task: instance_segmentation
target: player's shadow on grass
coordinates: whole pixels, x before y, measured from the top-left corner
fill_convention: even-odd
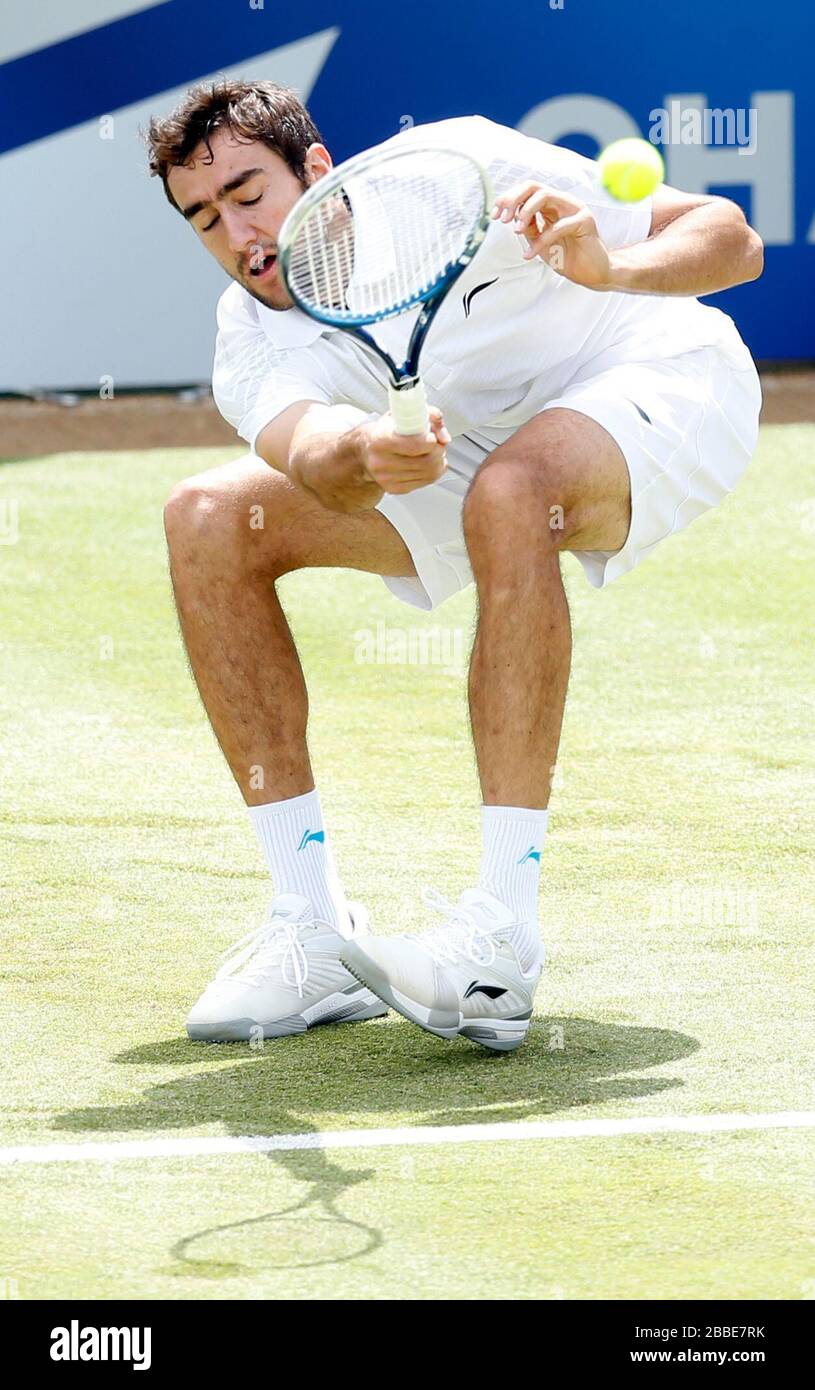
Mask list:
[[[346,1127],[351,1116],[357,1129],[394,1124],[407,1112],[411,1122],[432,1126],[518,1120],[657,1093],[681,1085],[675,1078],[642,1074],[691,1054],[699,1046],[693,1038],[667,1030],[608,1024],[573,1017],[534,1022],[525,1047],[513,1056],[490,1054],[463,1042],[447,1044],[393,1018],[385,1021],[313,1030],[308,1036],[267,1042],[261,1049],[246,1045],[210,1046],[177,1039],[140,1046],[119,1054],[116,1061],[134,1066],[197,1067],[193,1075],[174,1076],[151,1086],[137,1103],[70,1110],[55,1119],[60,1131],[156,1133],[213,1126],[232,1135],[318,1134],[322,1128]],[[374,1169],[347,1168],[323,1150],[272,1151],[267,1157],[306,1190],[281,1209],[204,1228],[182,1238],[172,1248],[172,1273],[220,1279],[257,1272],[245,1260],[260,1261],[260,1267],[294,1270],[354,1260],[371,1253],[384,1242],[381,1230],[342,1211],[339,1202],[374,1173]]]
[[[195,1076],[175,1076],[150,1087],[138,1104],[73,1110],[58,1118],[57,1128],[100,1131],[163,1130],[218,1124],[231,1134],[273,1134],[302,1132],[316,1115],[344,1123],[352,1115],[359,1126],[395,1124],[407,1113],[412,1124],[447,1125],[533,1117],[657,1093],[683,1084],[676,1078],[647,1074],[697,1051],[697,1040],[672,1030],[606,1023],[570,1017],[533,1020],[526,1044],[515,1054],[494,1054],[461,1040],[445,1043],[391,1015],[386,1019],[363,1024],[322,1027],[302,1036],[267,1041],[264,1045],[192,1043],[180,1038],[142,1045],[118,1054],[117,1061],[131,1066],[197,1067]]]

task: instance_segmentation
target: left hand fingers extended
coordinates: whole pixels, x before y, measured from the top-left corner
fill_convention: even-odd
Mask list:
[[[545,231],[545,224],[552,225],[578,214],[581,210],[585,211],[585,205],[573,198],[554,193],[546,189],[540,189],[525,201],[516,214],[514,230],[526,234],[528,230],[540,232]]]
[[[551,222],[575,213],[584,205],[569,195],[554,191],[535,181],[516,186],[496,200],[492,215],[505,222],[514,221],[514,230],[523,232],[534,220],[540,230],[540,220]]]
[[[586,235],[596,231],[593,219],[587,208],[583,207],[578,212],[546,225],[540,233],[529,228],[525,234],[528,244],[523,253],[524,259],[529,260],[539,257],[545,260],[555,246],[559,246],[565,241],[576,236]]]
[[[496,197],[491,216],[505,222],[513,220],[517,210],[529,197],[542,188],[540,182],[530,180],[514,185],[505,193]]]

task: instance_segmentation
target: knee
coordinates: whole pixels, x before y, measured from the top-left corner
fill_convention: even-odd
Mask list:
[[[541,459],[532,464],[527,459],[515,460],[510,458],[484,464],[473,480],[464,503],[463,525],[468,546],[478,548],[492,545],[503,548],[510,546],[519,554],[531,546],[538,550],[543,539],[554,549],[562,549],[574,524],[575,509],[556,463]]]
[[[204,538],[216,528],[217,500],[198,476],[181,481],[174,486],[164,506],[164,526],[169,546],[173,549],[199,538]]]
[[[232,566],[244,560],[250,561],[253,552],[252,539],[253,534],[251,509],[242,505],[239,498],[221,483],[202,474],[182,481],[173,488],[164,506],[164,527],[171,556],[179,563],[211,564],[217,559]]]

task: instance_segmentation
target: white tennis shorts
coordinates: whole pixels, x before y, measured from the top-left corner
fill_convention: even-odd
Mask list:
[[[599,589],[633,568],[667,536],[682,530],[695,518],[718,504],[734,487],[749,462],[757,441],[761,392],[758,375],[749,352],[735,331],[723,343],[659,360],[613,364],[577,377],[559,397],[541,403],[541,410],[567,408],[591,417],[611,434],[625,457],[631,484],[631,526],[624,546],[616,552],[574,552],[591,584]],[[418,576],[409,578],[382,577],[396,598],[422,609],[433,609],[473,581],[462,528],[463,503],[471,480],[488,454],[515,432],[489,428],[457,437],[448,448],[448,469],[439,482],[405,495],[384,495],[377,508],[393,523],[411,552]]]

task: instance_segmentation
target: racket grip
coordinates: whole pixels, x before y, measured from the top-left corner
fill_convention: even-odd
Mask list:
[[[411,386],[398,389],[389,383],[388,391],[389,409],[397,433],[406,435],[425,434],[429,427],[429,416],[424,388],[421,380],[417,379]]]

